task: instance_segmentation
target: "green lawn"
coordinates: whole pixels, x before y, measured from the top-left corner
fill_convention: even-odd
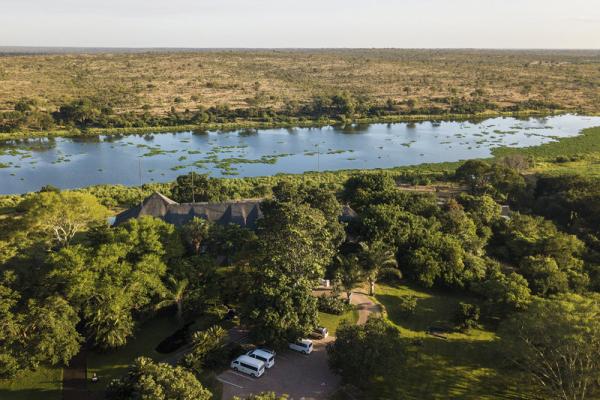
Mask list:
[[[351,324],[355,324],[358,319],[358,312],[355,308],[341,315],[330,314],[328,313],[319,312],[319,321],[320,325],[326,327],[331,335],[335,336],[338,327],[342,320],[348,320]]]
[[[412,399],[519,399],[528,398],[520,391],[522,378],[502,358],[498,351],[498,338],[492,331],[484,328],[472,330],[468,333],[453,332],[448,334],[446,340],[426,334],[427,328],[435,326],[451,326],[454,313],[460,301],[476,302],[474,299],[448,293],[431,291],[408,285],[400,285],[396,287],[380,285],[375,297],[387,310],[387,317],[400,331],[402,336],[406,338],[408,346],[407,362],[399,359],[395,382],[383,382],[376,386],[378,393],[372,393],[373,397]],[[418,297],[416,313],[410,317],[403,316],[398,307],[398,297],[412,295]]]
[[[9,380],[0,380],[0,399],[5,400],[58,400],[62,399],[62,383],[63,371],[61,367],[40,367],[37,371],[20,374],[17,378]]]
[[[88,376],[91,376],[95,371],[100,379],[97,385],[90,385],[91,389],[103,390],[112,379],[117,378],[126,373],[128,368],[134,359],[141,356],[146,356],[158,361],[165,358],[166,355],[155,352],[155,347],[164,339],[173,333],[178,329],[178,325],[174,318],[169,316],[163,316],[152,319],[139,328],[135,336],[129,340],[127,345],[114,351],[105,353],[89,352],[87,362]]]

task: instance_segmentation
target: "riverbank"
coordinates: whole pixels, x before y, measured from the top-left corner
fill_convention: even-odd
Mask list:
[[[403,123],[431,121],[435,122],[450,121],[476,121],[490,118],[505,117],[523,118],[538,117],[542,118],[561,115],[571,112],[567,110],[528,110],[530,111],[508,112],[489,111],[473,114],[469,114],[409,115],[405,114],[343,120],[327,118],[313,119],[308,119],[293,117],[286,121],[278,121],[274,122],[247,120],[238,120],[234,122],[191,124],[167,126],[130,127],[126,128],[89,128],[85,129],[73,128],[67,128],[45,131],[28,131],[6,132],[0,133],[0,142],[38,138],[113,136],[119,136],[190,131],[228,131],[250,129],[306,128],[316,128],[328,126],[340,126],[354,124]],[[600,113],[596,114],[585,113],[590,116],[600,116]]]
[[[404,183],[424,185],[434,182],[448,180],[452,174],[464,161],[425,163],[379,169],[350,169],[318,172],[310,171],[299,174],[279,174],[270,176],[221,178],[225,190],[234,198],[264,197],[269,195],[269,189],[281,181],[301,181],[340,187],[350,176],[359,173],[385,173]],[[501,147],[492,150],[492,156],[484,159],[492,162],[507,156],[521,155],[529,159],[531,167],[523,173],[532,174],[536,173],[551,174],[579,174],[589,176],[600,176],[600,126],[583,130],[580,135],[561,139],[557,141],[529,147],[519,148]],[[113,209],[130,206],[156,190],[169,196],[173,181],[161,183],[148,183],[141,186],[127,186],[119,184],[110,184],[94,185],[72,190],[87,192],[95,196],[105,205]],[[26,194],[0,195],[0,214],[10,211]]]

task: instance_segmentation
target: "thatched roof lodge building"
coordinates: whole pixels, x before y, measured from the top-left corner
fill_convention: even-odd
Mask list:
[[[122,212],[116,216],[114,225],[119,225],[130,219],[145,216],[150,216],[161,219],[176,226],[182,226],[195,218],[201,218],[220,225],[235,224],[248,229],[256,229],[257,221],[263,216],[260,207],[261,199],[236,200],[218,203],[201,202],[193,203],[178,203],[159,193],[155,193],[145,199],[141,204]],[[356,212],[348,206],[344,206],[339,220],[343,222],[348,222],[357,216]]]
[[[181,226],[187,223],[196,217],[205,219],[221,225],[236,224],[244,228],[255,229],[257,221],[262,215],[260,208],[260,199],[232,201],[217,203],[200,202],[196,203],[178,203],[159,193],[155,193],[143,200],[142,205],[138,205],[117,215],[114,224],[117,225],[121,224],[132,218],[138,218],[144,216],[150,216],[161,219],[176,226]]]

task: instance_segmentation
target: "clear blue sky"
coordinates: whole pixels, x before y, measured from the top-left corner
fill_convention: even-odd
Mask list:
[[[0,46],[171,47],[358,47],[444,48],[450,47],[494,48],[600,48],[600,0],[0,0]]]

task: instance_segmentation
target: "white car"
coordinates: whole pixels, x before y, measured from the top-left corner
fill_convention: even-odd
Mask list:
[[[259,348],[250,351],[246,353],[247,356],[264,362],[266,368],[273,368],[275,361],[275,353],[271,351],[266,349]]]
[[[230,367],[235,371],[239,371],[258,378],[264,374],[265,370],[265,366],[264,362],[246,355],[242,355],[232,361]]]
[[[301,339],[288,345],[290,349],[305,354],[310,354],[313,350],[313,343],[311,340],[307,339]]]

